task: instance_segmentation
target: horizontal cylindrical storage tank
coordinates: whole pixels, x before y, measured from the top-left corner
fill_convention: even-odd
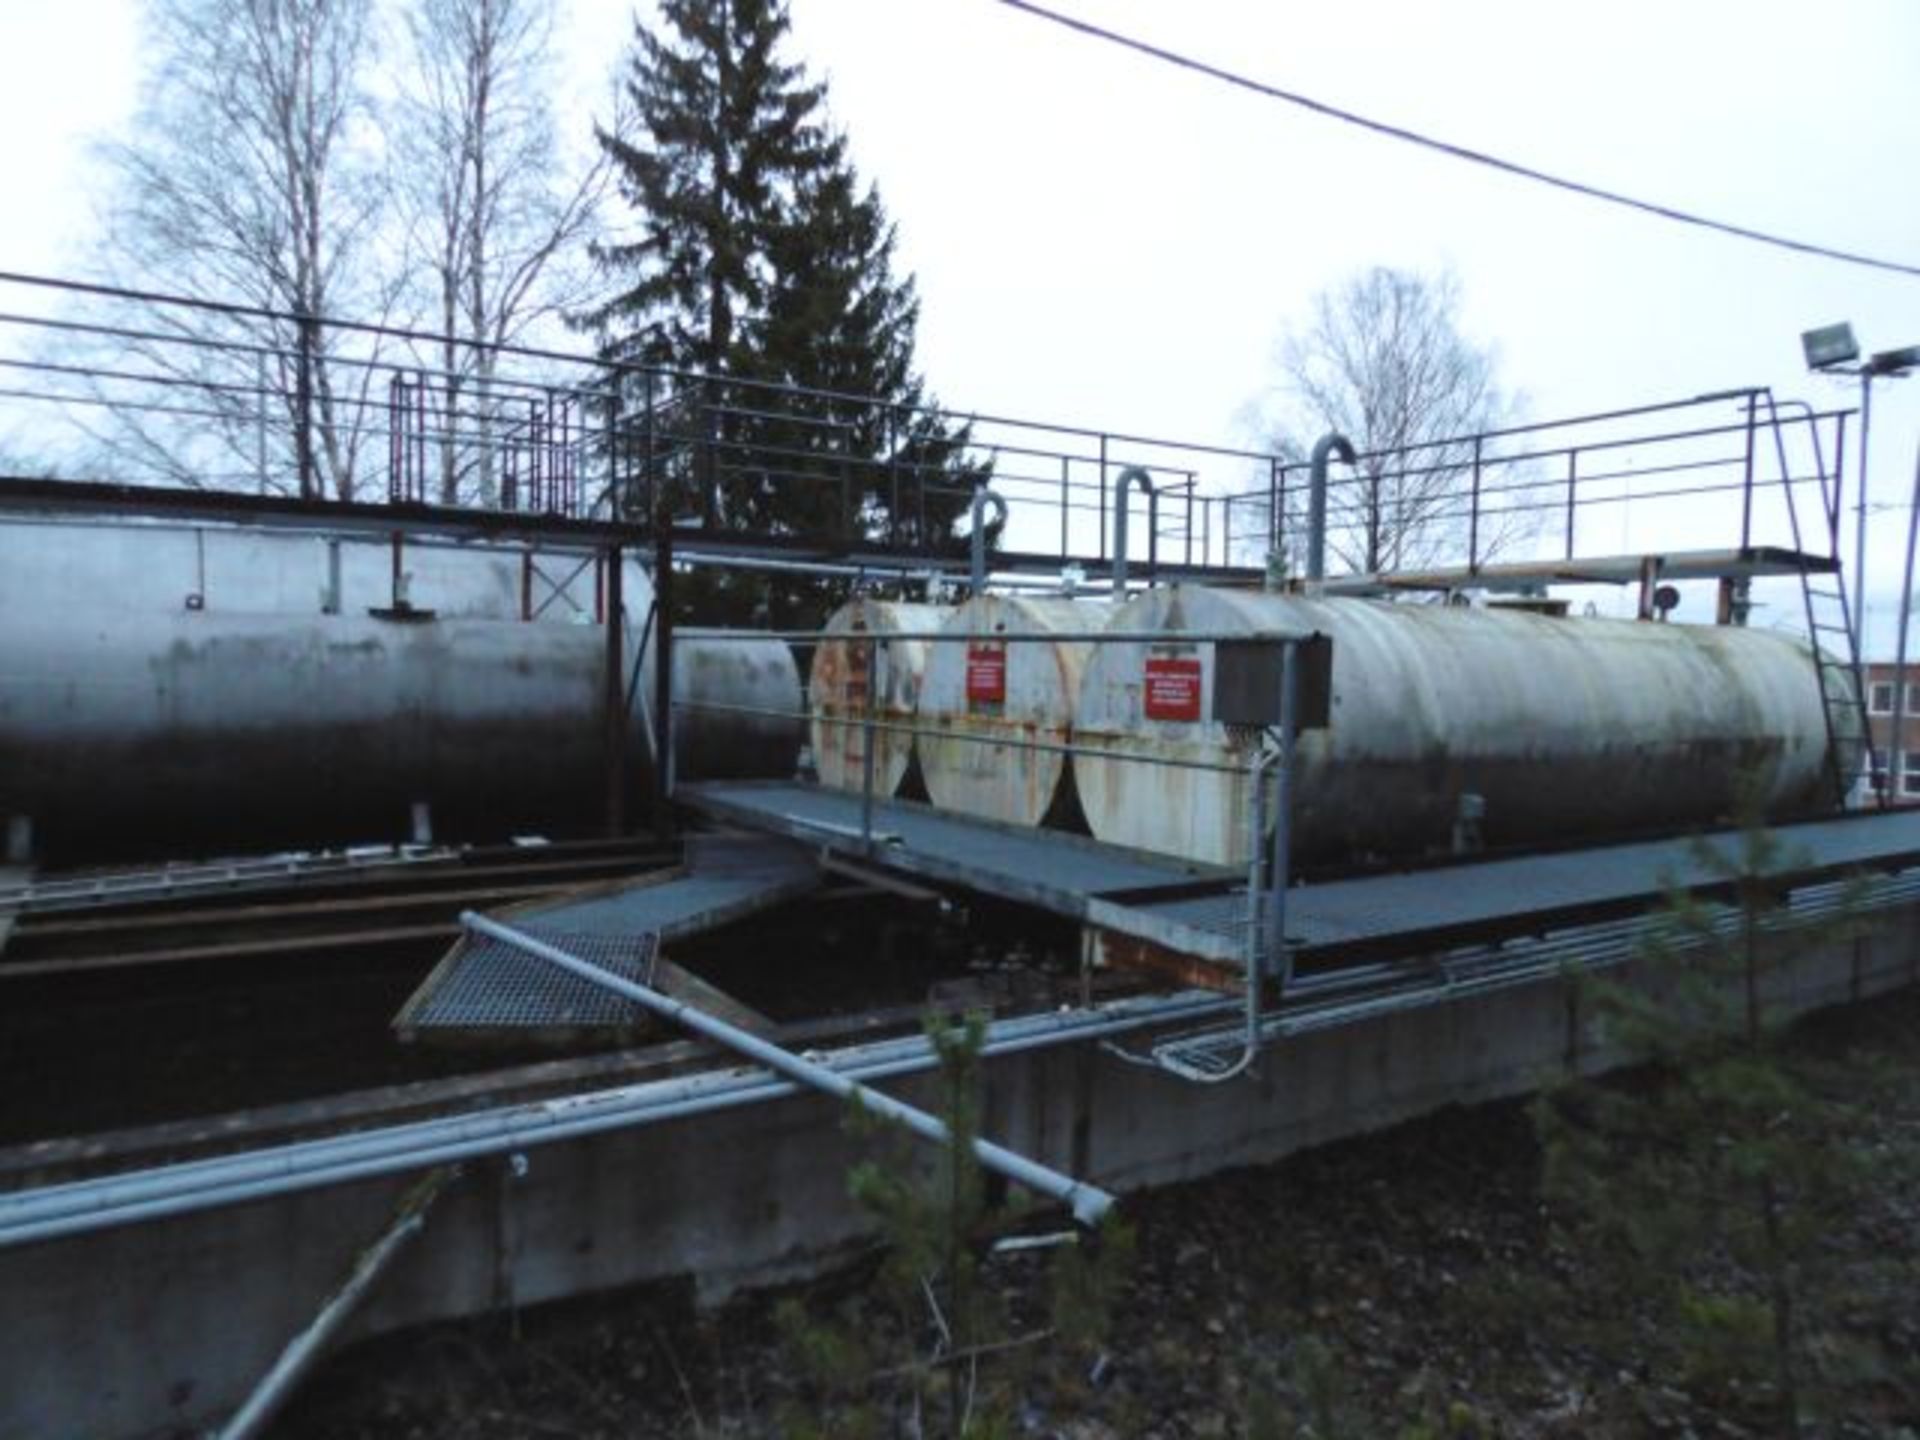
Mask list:
[[[1217,863],[1246,863],[1248,782],[1244,772],[1258,734],[1212,721],[1213,646],[1180,640],[1180,632],[1321,632],[1333,641],[1331,726],[1302,734],[1297,752],[1293,847],[1305,859],[1349,859],[1433,851],[1449,845],[1465,796],[1480,797],[1485,843],[1503,845],[1710,823],[1734,813],[1748,785],[1772,817],[1831,805],[1826,724],[1814,664],[1805,645],[1782,635],[1739,628],[1552,617],[1520,612],[1176,587],[1150,592],[1121,607],[1114,630],[1166,633],[1166,642],[1105,645],[1089,664],[1074,722],[1079,745],[1137,758],[1074,757],[1079,797],[1092,832],[1101,840]],[[1230,773],[1143,763],[1168,759],[1232,766]]]
[[[360,614],[394,607],[396,599],[441,618],[527,619],[555,623],[591,623],[598,620],[604,563],[592,553],[419,537],[403,538],[318,534],[311,530],[139,518],[109,520],[8,517],[0,522],[0,614],[28,614],[49,603],[79,603],[91,609],[154,614],[188,611],[211,614]],[[630,552],[623,574],[627,610],[635,618],[648,615],[652,588],[646,572]]]
[[[39,853],[53,860],[394,840],[408,836],[413,804],[429,805],[437,839],[494,839],[517,833],[598,830],[606,814],[608,682],[603,560],[490,546],[429,550],[431,585],[405,612],[391,606],[389,545],[345,538],[325,547],[308,535],[204,527],[0,524],[0,817],[28,818]],[[675,692],[708,705],[698,724],[680,726],[676,775],[790,775],[801,735],[799,676],[787,646],[774,640],[712,642],[689,638],[675,647]],[[652,783],[654,647],[645,641],[653,594],[645,571],[623,564],[622,699],[629,709],[623,762],[631,814]],[[72,560],[66,568],[30,560],[46,553]]]
[[[673,641],[672,690],[676,707],[674,773],[686,779],[789,777],[796,771],[805,725],[799,671],[787,644],[767,637],[722,640],[682,635]]]
[[[1091,646],[1085,642],[1046,639],[1010,642],[993,638],[1009,634],[1041,636],[1084,634],[1104,628],[1113,612],[1111,606],[1059,598],[986,595],[972,598],[949,615],[942,633],[955,638],[936,642],[928,658],[916,723],[915,745],[931,802],[941,808],[1018,825],[1037,826],[1066,805],[1067,756],[1074,706]]]
[[[930,647],[924,640],[883,639],[877,642],[825,640],[814,651],[809,677],[810,745],[821,784],[859,792],[864,782],[866,732],[863,725],[871,698],[875,726],[873,737],[875,794],[883,798],[896,794],[909,769],[913,748],[912,726],[924,678]],[[835,611],[824,628],[833,634],[864,635],[928,634],[939,630],[949,611],[940,606],[858,597]]]

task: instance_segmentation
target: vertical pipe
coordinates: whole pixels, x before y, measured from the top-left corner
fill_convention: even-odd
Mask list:
[[[613,839],[626,831],[626,765],[628,726],[625,700],[624,649],[624,557],[622,547],[616,544],[606,551],[604,697],[605,748],[604,767],[606,834]]]
[[[1357,463],[1353,447],[1344,435],[1333,432],[1322,437],[1316,444],[1311,457],[1308,525],[1307,580],[1316,581],[1325,579],[1325,561],[1327,514],[1328,466],[1335,456],[1350,467]],[[1369,568],[1377,562],[1374,541],[1369,542]],[[1375,501],[1377,521],[1377,480]]]
[[[1291,983],[1291,953],[1287,948],[1285,930],[1289,878],[1290,820],[1299,681],[1298,642],[1290,640],[1283,643],[1281,671],[1279,757],[1276,767],[1276,794],[1267,910],[1266,973],[1277,981],[1279,993],[1284,997]]]
[[[1246,986],[1245,997],[1246,1051],[1249,1063],[1258,1046],[1263,973],[1265,968],[1266,927],[1264,923],[1265,888],[1263,878],[1267,838],[1266,815],[1266,778],[1267,752],[1258,744],[1252,748],[1249,765],[1247,908],[1245,938],[1242,951]]]
[[[1863,369],[1861,376],[1861,417],[1856,506],[1855,608],[1855,622],[1859,637],[1858,649],[1863,662],[1868,658],[1867,639],[1867,597],[1864,577],[1867,548],[1867,520],[1870,491],[1868,461],[1870,430],[1872,375]]]
[[[975,596],[984,593],[987,574],[987,525],[984,512],[990,507],[995,511],[998,521],[1003,527],[1008,523],[1009,511],[1005,499],[984,484],[977,484],[973,491],[970,509],[970,576],[971,594]]]
[[[1145,493],[1148,504],[1150,572],[1157,555],[1157,494],[1147,470],[1139,466],[1129,466],[1120,473],[1114,488],[1114,524],[1113,595],[1117,601],[1125,598],[1128,575],[1129,490],[1137,487]]]

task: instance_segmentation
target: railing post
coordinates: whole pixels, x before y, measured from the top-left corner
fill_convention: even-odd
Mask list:
[[[604,717],[605,729],[605,810],[607,835],[614,839],[624,834],[626,826],[625,792],[627,732],[624,638],[624,551],[617,543],[607,548],[604,615],[605,635]]]
[[[299,494],[302,499],[317,498],[317,490],[312,430],[313,372],[315,344],[314,322],[302,301],[295,308],[297,334],[296,359],[295,439]]]
[[[672,832],[671,798],[673,785],[674,741],[674,717],[672,704],[673,640],[673,558],[672,517],[663,486],[659,503],[654,513],[654,620],[657,630],[654,647],[656,669],[654,731],[654,832],[659,839],[669,838]]]
[[[1196,480],[1194,472],[1187,472],[1185,491],[1185,514],[1184,527],[1185,537],[1184,554],[1185,564],[1190,568],[1193,562],[1193,522]]]
[[[1102,560],[1106,558],[1107,534],[1107,452],[1108,446],[1107,437],[1103,432],[1099,438],[1098,519],[1098,537],[1097,558]]]
[[[889,494],[887,532],[889,549],[900,549],[900,532],[899,433],[896,408],[889,405],[882,412],[882,434],[888,457],[888,472]]]
[[[875,757],[874,753],[876,710],[876,695],[880,687],[879,658],[879,631],[871,631],[866,638],[867,654],[866,676],[867,680],[862,722],[863,744],[862,767],[861,844],[863,856],[871,857],[874,849],[872,827],[875,781]]]
[[[1473,443],[1473,453],[1470,504],[1469,559],[1468,574],[1477,573],[1479,556],[1478,547],[1481,491],[1482,483],[1482,436],[1475,435]]]
[[[1071,504],[1070,493],[1070,456],[1061,455],[1061,498],[1060,527],[1061,545],[1060,554],[1063,566],[1071,554],[1070,533],[1069,529]]]
[[[1740,549],[1745,550],[1751,547],[1751,537],[1757,408],[1755,393],[1749,391],[1745,398],[1746,408],[1745,449],[1743,469]]]
[[[1565,558],[1570,561],[1575,557],[1577,462],[1578,448],[1570,448],[1568,452],[1567,478]]]
[[[1269,461],[1269,540],[1268,571],[1272,571],[1275,557],[1280,553],[1282,537],[1281,504],[1281,467],[1277,456],[1270,456]]]
[[[642,484],[645,513],[650,524],[658,525],[661,506],[657,494],[655,442],[655,375],[650,367],[643,371]]]

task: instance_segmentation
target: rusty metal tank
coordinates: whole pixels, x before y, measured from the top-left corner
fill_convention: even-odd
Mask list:
[[[1069,743],[1075,702],[1091,647],[1086,642],[1041,640],[1011,643],[993,638],[1002,635],[1068,635],[1104,629],[1113,611],[1110,605],[1057,598],[987,595],[971,599],[948,615],[943,632],[956,638],[935,643],[927,662],[916,721],[916,745],[929,796],[935,806],[1006,823],[1036,827],[1067,806],[1067,758],[1062,749],[1036,749],[1007,741],[1038,741],[1057,748]]]
[[[1485,842],[1503,845],[1710,823],[1731,813],[1749,784],[1771,817],[1832,804],[1825,771],[1827,734],[1815,668],[1807,646],[1783,635],[1746,629],[1555,617],[1519,612],[1173,587],[1138,596],[1115,615],[1116,631],[1165,632],[1165,642],[1106,645],[1088,664],[1074,718],[1077,742],[1139,758],[1215,762],[1239,774],[1179,768],[1077,754],[1074,765],[1080,800],[1092,832],[1103,840],[1215,863],[1245,863],[1248,783],[1243,774],[1256,733],[1211,720],[1212,648],[1179,639],[1186,632],[1321,631],[1334,643],[1331,725],[1303,735],[1299,745],[1293,845],[1302,859],[1337,860],[1435,851],[1448,845],[1465,796],[1479,797]]]
[[[405,547],[397,606],[390,544],[239,527],[10,521],[0,525],[0,816],[29,816],[40,852],[54,860],[404,839],[414,802],[428,803],[438,839],[495,838],[532,831],[578,832],[599,826],[606,806],[606,628],[595,622],[603,591],[593,558],[489,546]],[[722,705],[679,730],[678,776],[792,774],[800,739],[798,671],[784,643],[688,640],[675,646],[675,693]],[[630,562],[623,572],[630,710],[625,774],[636,804],[652,776],[652,646],[642,646],[652,589],[645,571]],[[742,712],[778,709],[791,719]]]
[[[821,784],[857,792],[863,787],[866,734],[862,727],[871,693],[877,725],[873,735],[875,793],[884,799],[897,793],[908,772],[913,750],[912,726],[931,648],[925,641],[885,639],[876,644],[826,640],[815,649],[809,674],[810,745]],[[860,597],[835,610],[823,629],[847,635],[938,632],[949,612],[947,607]],[[878,676],[868,674],[870,655]]]

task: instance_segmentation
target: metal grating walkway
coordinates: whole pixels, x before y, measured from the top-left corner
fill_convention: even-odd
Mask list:
[[[631,1028],[647,1019],[640,1005],[491,938],[470,935],[460,940],[404,1007],[394,1024],[402,1030],[450,1030]],[[647,932],[624,937],[590,936],[528,926],[529,933],[636,984],[652,985],[659,937]]]
[[[824,850],[927,879],[1023,902],[1198,959],[1238,967],[1243,953],[1247,905],[1243,874],[1107,846],[1080,836],[993,824],[902,801],[874,802],[874,851],[862,855],[859,796],[792,782],[712,782],[680,787],[678,799],[709,817],[805,840]],[[1323,961],[1376,953],[1413,954],[1643,911],[1658,903],[1671,886],[1705,888],[1721,878],[1688,836],[1520,857],[1470,861],[1295,887],[1288,892],[1288,934],[1302,959]],[[1801,882],[1858,868],[1900,869],[1920,862],[1920,809],[1854,815],[1775,827],[1782,872]],[[1723,830],[1701,838],[1722,854],[1737,853],[1740,833]]]

